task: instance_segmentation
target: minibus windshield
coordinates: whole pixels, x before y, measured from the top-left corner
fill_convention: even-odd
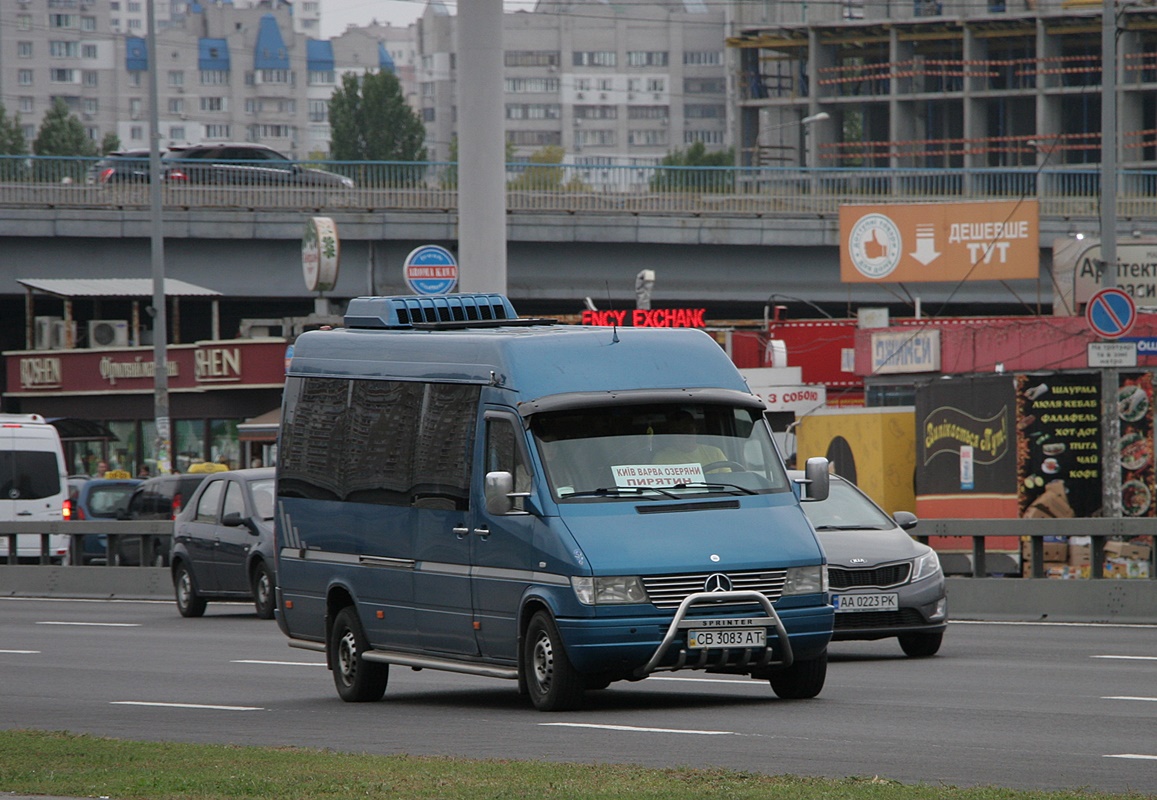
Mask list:
[[[708,494],[743,495],[790,491],[789,481],[759,409],[715,404],[679,403],[655,403],[574,408],[536,413],[529,420],[553,495],[560,501],[599,499],[665,499]]]

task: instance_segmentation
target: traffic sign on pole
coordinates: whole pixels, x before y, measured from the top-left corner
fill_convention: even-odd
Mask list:
[[[1136,320],[1137,313],[1135,304],[1131,296],[1121,289],[1112,287],[1100,290],[1089,300],[1085,312],[1086,320],[1093,331],[1103,338],[1115,339],[1128,333]]]

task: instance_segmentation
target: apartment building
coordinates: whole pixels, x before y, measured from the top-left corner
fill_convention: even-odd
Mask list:
[[[993,169],[1075,166],[1099,163],[1101,146],[1102,2],[1086,0],[845,0],[827,3],[789,2],[735,4],[735,35],[727,41],[738,59],[738,148],[745,164]],[[1118,127],[1121,165],[1152,165],[1157,155],[1157,9],[1152,4],[1120,3],[1117,24]],[[821,123],[805,124],[802,120],[822,112],[830,117]]]
[[[727,70],[725,64],[725,3],[707,3],[700,0],[659,0],[649,3],[613,4],[594,2],[541,0],[533,10],[504,14],[504,108],[507,140],[521,159],[549,145],[563,148],[567,163],[591,169],[586,179],[597,181],[599,166],[652,166],[669,153],[702,141],[710,151],[729,147]],[[419,28],[419,61],[416,72],[421,113],[428,130],[427,146],[431,159],[448,160],[457,127],[456,21],[439,2],[428,3]]]

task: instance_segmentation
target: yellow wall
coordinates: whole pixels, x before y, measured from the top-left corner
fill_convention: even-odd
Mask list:
[[[890,514],[900,510],[915,511],[915,496],[914,487],[916,451],[915,430],[915,413],[912,407],[823,409],[805,416],[797,425],[797,467],[802,468],[807,458],[819,456],[831,458],[839,448],[832,445],[840,437],[847,443],[855,468],[855,479],[858,486]]]

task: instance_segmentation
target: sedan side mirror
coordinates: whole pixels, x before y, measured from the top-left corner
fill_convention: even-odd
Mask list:
[[[902,530],[909,530],[915,527],[918,522],[918,518],[913,513],[906,511],[897,511],[893,516],[896,523]]]

